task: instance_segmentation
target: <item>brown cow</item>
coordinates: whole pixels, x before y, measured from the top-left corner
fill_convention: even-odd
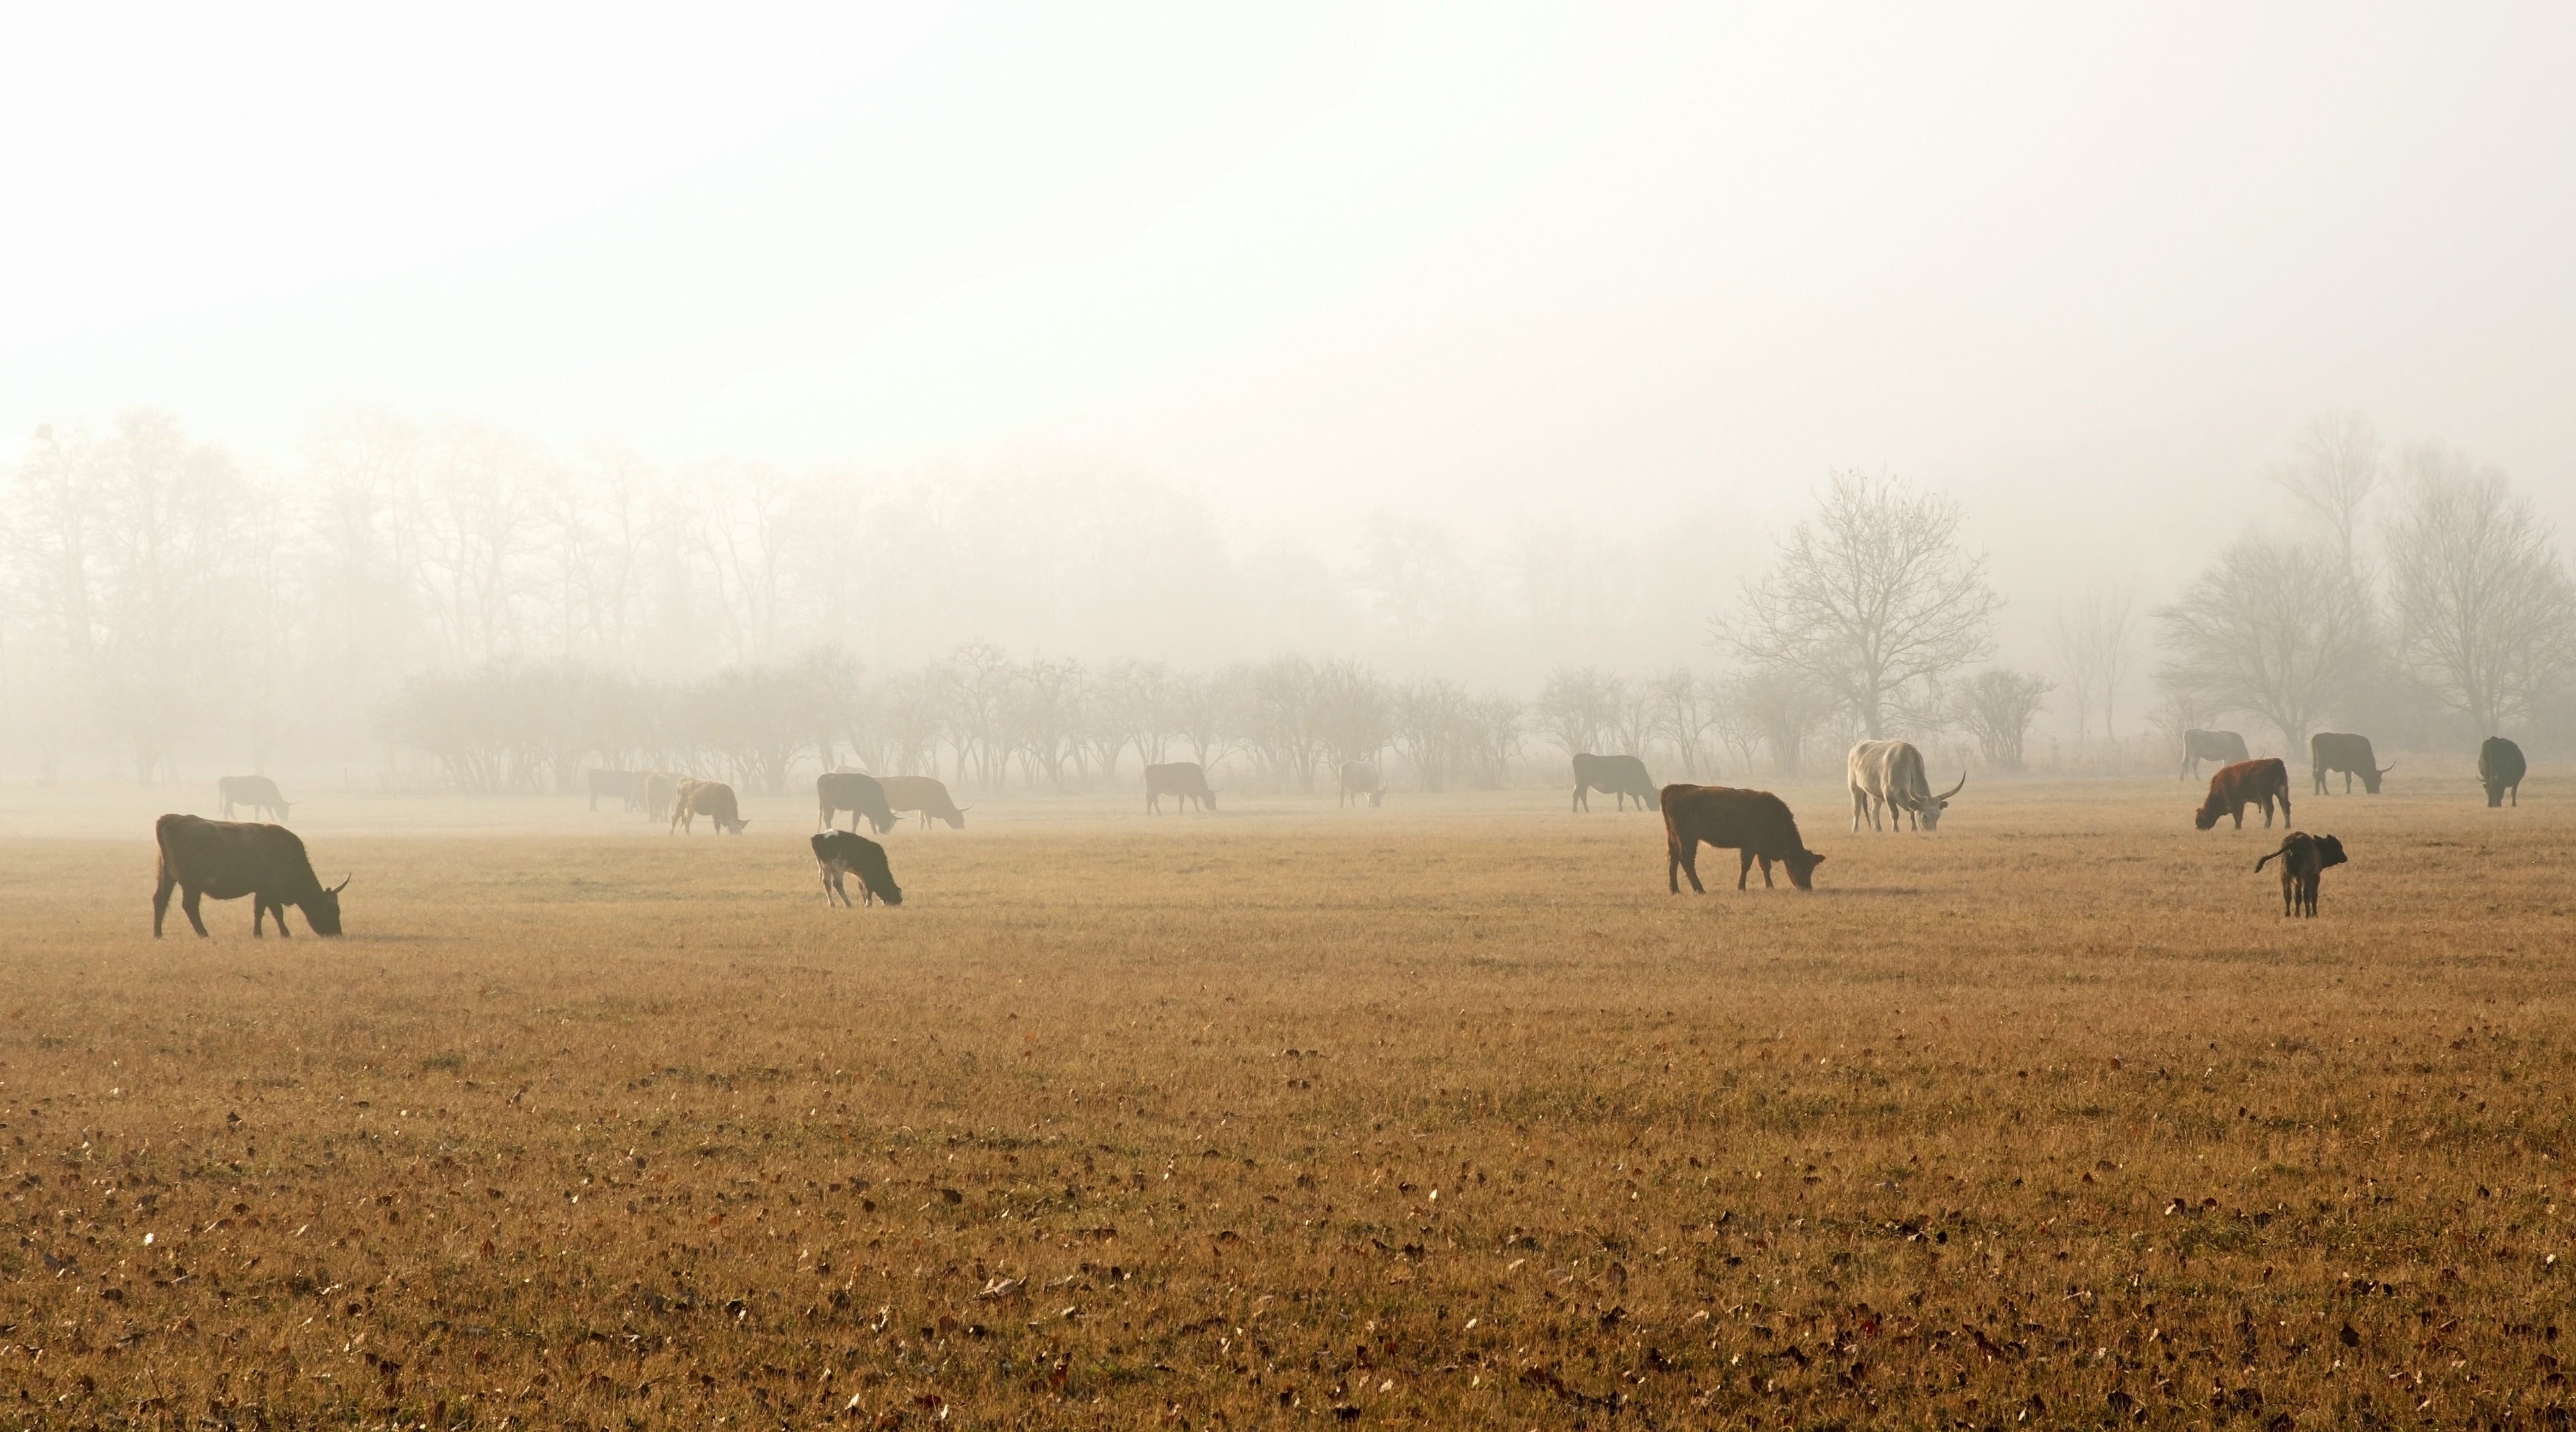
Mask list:
[[[153,934],[160,939],[173,887],[182,893],[181,909],[198,936],[208,935],[199,910],[201,898],[231,899],[247,895],[254,897],[254,936],[262,935],[264,918],[273,911],[281,939],[288,936],[283,907],[297,904],[315,934],[335,937],[342,933],[339,893],[350,882],[327,888],[320,885],[301,839],[280,825],[218,822],[191,815],[165,814],[154,825],[159,855],[158,881],[153,900]]]
[[[2278,757],[2235,762],[2223,767],[2213,775],[2206,800],[2194,817],[2197,830],[2212,830],[2223,815],[2233,815],[2236,828],[2242,830],[2246,805],[2260,803],[2266,829],[2272,825],[2272,805],[2277,799],[2285,827],[2291,818],[2289,780],[2285,763]]]
[[[2291,832],[2276,851],[2257,860],[2256,871],[2276,858],[2282,861],[2280,877],[2286,919],[2294,914],[2315,918],[2322,870],[2349,861],[2338,838],[2332,835],[2312,837],[2303,832]]]
[[[722,782],[688,779],[680,781],[674,797],[672,828],[674,833],[693,833],[694,816],[707,815],[719,832],[740,836],[748,821],[739,817],[737,797],[730,785]]]
[[[1771,873],[1775,860],[1785,866],[1795,888],[1812,891],[1811,873],[1826,857],[1805,848],[1793,816],[1783,801],[1771,792],[1675,783],[1661,788],[1658,801],[1668,832],[1668,888],[1677,895],[1680,875],[1687,875],[1695,892],[1705,892],[1696,870],[1696,851],[1699,843],[1740,850],[1739,890],[1746,889],[1751,867],[1759,859],[1767,888],[1774,888]]]

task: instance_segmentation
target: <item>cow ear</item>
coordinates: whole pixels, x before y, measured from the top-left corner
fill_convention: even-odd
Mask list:
[[[348,876],[344,876],[344,880],[339,885],[332,887],[329,893],[336,895],[345,888],[353,877],[353,873]]]

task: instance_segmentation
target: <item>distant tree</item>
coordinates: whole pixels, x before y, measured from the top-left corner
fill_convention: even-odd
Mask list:
[[[2211,713],[2238,712],[2264,719],[2280,731],[2289,748],[2299,751],[2327,706],[2350,690],[2373,668],[2375,623],[2367,594],[2355,587],[2336,549],[2322,542],[2289,542],[2251,536],[2232,545],[2175,601],[2156,614],[2166,655],[2157,676],[2182,706]]]
[[[1694,779],[1715,773],[1707,736],[1717,721],[1717,690],[1707,677],[1685,665],[1675,665],[1638,686],[1651,694],[1657,731],[1671,744],[1680,765],[1679,777]]]
[[[2468,716],[2481,737],[2532,715],[2534,701],[2576,671],[2576,590],[2545,525],[2498,471],[2473,469],[2466,459],[2433,443],[2408,449],[2402,506],[2387,530],[2389,588],[2401,660],[2450,707]]]
[[[1394,742],[1427,791],[1442,792],[1469,762],[1476,738],[1473,700],[1464,684],[1448,678],[1423,677],[1404,683],[1395,693]]]
[[[1354,660],[1338,658],[1320,663],[1315,672],[1315,696],[1321,756],[1333,765],[1350,761],[1374,761],[1393,739],[1398,721],[1394,694],[1385,681],[1367,666]]]
[[[1975,737],[1990,768],[2017,773],[2024,768],[2024,746],[2030,724],[2042,708],[2052,685],[2036,674],[2004,667],[1991,667],[1975,673],[1952,692],[1951,707],[1952,721]]]
[[[2382,483],[2385,473],[2384,447],[2370,421],[2355,411],[2328,411],[2310,420],[2293,440],[2291,453],[2269,470],[2269,479],[2323,526],[2346,578],[2357,586],[2367,586],[2358,548],[2363,510]]]
[[[1742,619],[1718,627],[1718,639],[1751,668],[1795,671],[1832,696],[1872,738],[1884,736],[1894,720],[1927,707],[1937,681],[1991,651],[1992,618],[2002,602],[1986,581],[1983,557],[1963,551],[1958,539],[1964,511],[1956,501],[1915,491],[1898,480],[1836,473],[1815,515],[1792,530],[1771,572],[1745,587]]]
[[[2119,691],[2136,664],[2138,631],[2133,594],[2117,586],[2087,591],[2071,609],[2060,602],[2050,646],[2075,717],[2079,746],[2090,731],[2092,711],[2100,710],[2105,738],[2116,742],[2116,710]]]
[[[1568,755],[1601,751],[1618,717],[1623,687],[1618,678],[1597,668],[1560,668],[1546,680],[1530,709],[1537,730]]]
[[[1788,665],[1772,665],[1735,673],[1724,679],[1720,687],[1720,706],[1733,730],[1753,735],[1770,751],[1775,775],[1794,776],[1801,770],[1804,744],[1836,710],[1839,701],[1806,671]]]

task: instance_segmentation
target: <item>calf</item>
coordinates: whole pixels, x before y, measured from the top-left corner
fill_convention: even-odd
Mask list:
[[[2262,806],[2266,829],[2272,825],[2272,805],[2277,800],[2285,827],[2290,819],[2289,780],[2285,763],[2278,757],[2236,762],[2222,768],[2213,775],[2206,799],[2194,817],[2197,830],[2212,830],[2222,816],[2232,814],[2237,829],[2242,829],[2246,805],[2258,803]]]
[[[832,830],[812,836],[811,841],[828,905],[837,897],[841,907],[851,906],[844,884],[844,875],[854,871],[861,877],[866,904],[881,900],[890,907],[901,905],[903,894],[892,878],[883,845],[851,831]]]
[[[2322,870],[2349,861],[2338,838],[2330,834],[2313,837],[2303,832],[2291,832],[2276,851],[2257,860],[2256,871],[2276,858],[2282,862],[2279,874],[2286,918],[2295,914],[2310,918],[2316,917]]]

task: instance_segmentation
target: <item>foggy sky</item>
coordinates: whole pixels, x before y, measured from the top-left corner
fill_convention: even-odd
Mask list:
[[[0,430],[150,402],[227,441],[282,447],[317,404],[348,399],[511,424],[568,445],[610,437],[674,462],[714,455],[885,472],[1058,451],[1117,461],[1196,485],[1237,530],[1331,538],[1348,516],[1382,506],[1499,534],[1573,510],[1599,528],[1653,530],[1682,508],[1729,513],[1754,554],[1835,466],[1899,472],[1961,495],[2024,634],[2057,589],[2126,577],[2157,599],[2207,552],[2209,532],[2282,512],[2247,481],[2320,408],[2360,408],[2392,439],[2438,435],[2507,470],[2562,527],[2576,527],[2576,193],[2576,13],[2561,7],[1350,6],[677,11],[27,9],[2,22]]]

